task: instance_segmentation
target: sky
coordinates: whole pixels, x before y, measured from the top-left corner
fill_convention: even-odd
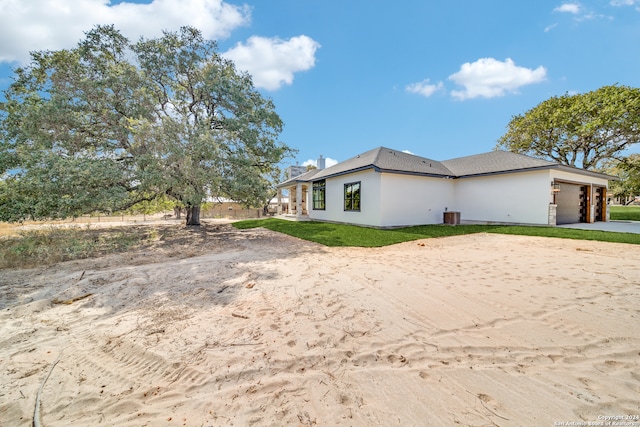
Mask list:
[[[279,139],[299,151],[286,164],[314,164],[320,154],[327,159],[327,166],[380,146],[406,151],[435,160],[445,160],[493,150],[513,116],[524,113],[550,97],[591,91],[603,86],[616,84],[640,88],[640,0],[530,1],[496,0],[404,0],[400,1],[364,0],[111,0],[0,0],[0,91],[8,88],[14,68],[29,63],[29,52],[73,48],[95,24],[113,24],[132,40],[159,36],[163,30],[175,31],[185,24],[199,28],[207,39],[217,40],[221,54],[235,62],[238,69],[249,72],[258,91],[273,101],[285,127]]]

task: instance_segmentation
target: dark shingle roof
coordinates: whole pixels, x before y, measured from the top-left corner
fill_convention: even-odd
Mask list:
[[[380,171],[425,175],[448,176],[452,175],[451,171],[444,167],[441,162],[396,150],[383,147],[378,147],[339,163],[333,166],[320,171],[312,177],[315,179],[320,179],[365,169],[374,168]]]
[[[617,177],[604,174],[594,171],[586,170],[564,165],[554,162],[507,151],[498,150],[490,152],[448,160],[441,162],[454,173],[457,178],[481,175],[517,172],[534,170],[539,169],[556,169],[593,177],[611,180],[617,180]]]
[[[494,151],[485,153],[448,160],[441,162],[458,177],[510,171],[544,168],[547,168],[558,165],[556,163],[507,151]]]
[[[443,161],[441,162],[396,150],[383,147],[378,147],[322,170],[313,170],[284,182],[280,186],[295,182],[308,182],[368,169],[374,169],[378,171],[429,176],[436,176],[458,178],[480,175],[555,168],[585,175],[589,175],[607,179],[616,179],[615,177],[562,165],[549,161],[507,151],[495,151]]]
[[[315,175],[323,171],[316,169],[312,169],[300,175],[298,175],[283,182],[278,185],[278,186],[282,186],[296,182],[307,182],[311,180],[315,177]]]

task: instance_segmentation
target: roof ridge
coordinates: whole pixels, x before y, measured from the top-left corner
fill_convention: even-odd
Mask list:
[[[381,155],[382,155],[384,151],[391,153],[398,150],[393,150],[393,149],[382,146],[381,146],[377,148],[377,152],[373,162],[371,163],[374,165],[378,165],[381,159]]]
[[[381,154],[386,148],[382,146],[380,146],[371,151],[375,151],[375,155],[372,162],[373,165],[377,164],[380,159]]]

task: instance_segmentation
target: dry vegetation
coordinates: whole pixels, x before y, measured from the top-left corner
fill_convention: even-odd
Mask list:
[[[218,234],[224,226],[208,224],[195,228],[188,228],[181,224],[176,223],[172,225],[132,225],[104,228],[99,228],[93,225],[62,227],[52,224],[31,228],[2,224],[0,230],[0,268],[29,268],[45,266],[65,261],[90,258],[131,251],[133,256],[149,248],[159,249],[168,257],[186,257],[196,255],[211,249],[214,233]]]

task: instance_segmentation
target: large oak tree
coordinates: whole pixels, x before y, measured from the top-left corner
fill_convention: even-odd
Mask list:
[[[294,151],[277,139],[283,125],[271,100],[264,98],[254,87],[250,76],[235,69],[234,64],[220,56],[215,42],[205,40],[197,29],[186,27],[175,33],[165,32],[162,37],[131,42],[112,26],[100,26],[93,29],[74,49],[33,53],[31,65],[15,70],[14,81],[5,92],[5,101],[0,104],[0,172],[3,182],[0,188],[0,220],[15,221],[30,219],[64,218],[94,212],[114,212],[160,196],[169,196],[187,208],[187,225],[199,225],[200,205],[210,196],[230,198],[247,205],[262,205],[279,171],[277,165]]]
[[[631,145],[640,142],[640,89],[625,86],[611,85],[583,94],[557,96],[544,101],[524,114],[515,116],[509,122],[507,132],[499,140],[497,147],[524,154],[553,160],[562,164],[587,169],[595,169],[605,160],[620,157],[622,152]]]

